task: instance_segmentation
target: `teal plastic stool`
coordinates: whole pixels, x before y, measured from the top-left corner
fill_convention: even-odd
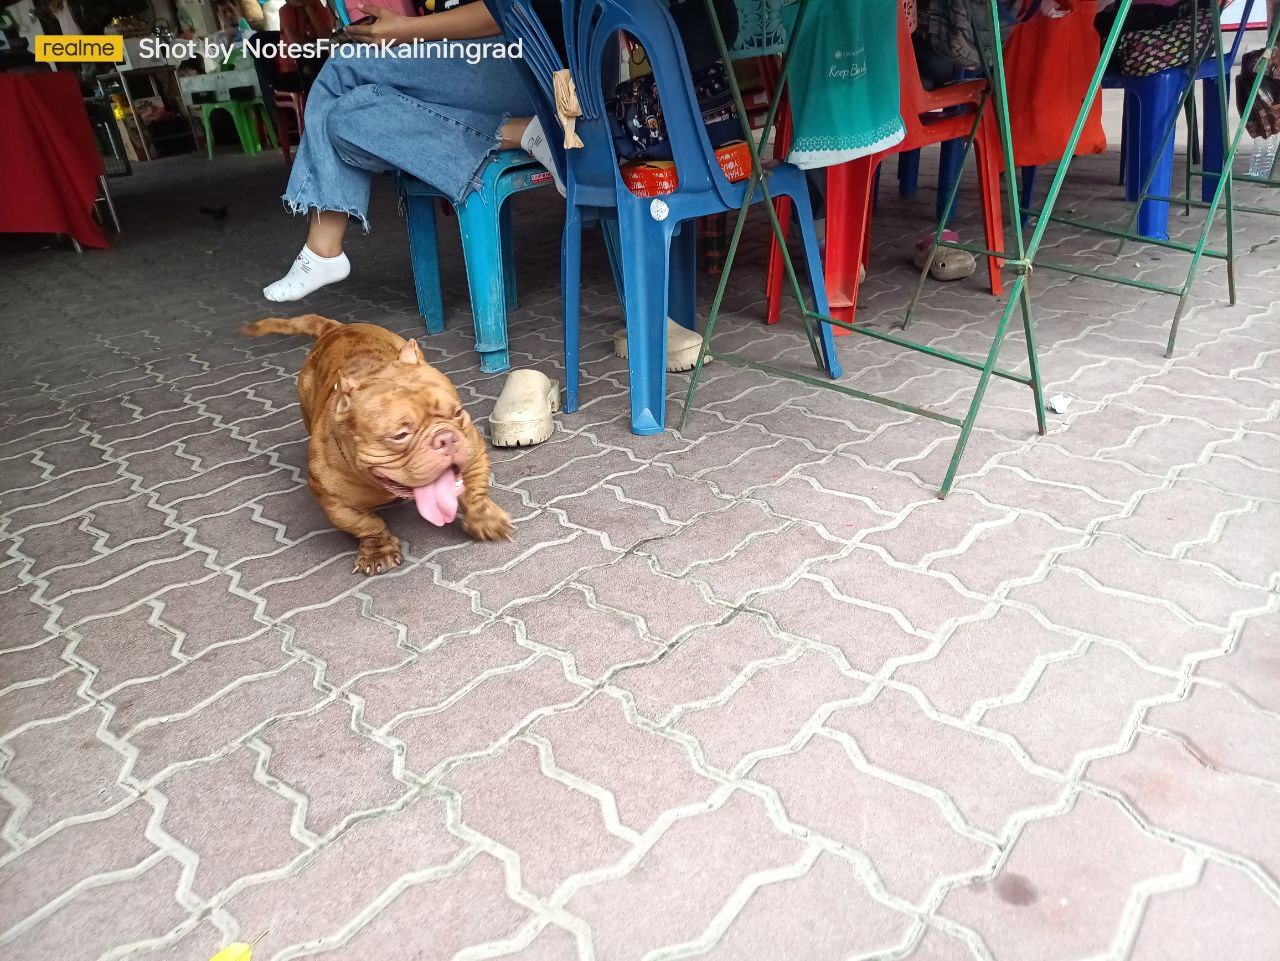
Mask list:
[[[537,187],[554,186],[553,176],[521,149],[502,150],[485,167],[480,188],[471,191],[456,209],[460,229],[481,370],[487,373],[503,372],[510,368],[507,331],[507,312],[518,305],[508,199],[516,193]],[[438,247],[435,206],[442,195],[435,187],[399,171],[396,182],[405,207],[416,293],[420,312],[429,335],[445,330],[438,257]]]
[[[224,110],[231,116],[244,154],[254,155],[262,151],[262,147],[257,131],[257,120],[261,120],[273,148],[277,147],[276,136],[271,117],[260,97],[245,101],[229,100],[200,104],[201,120],[205,138],[208,158],[212,158],[214,147],[211,130],[211,117],[217,110]]]

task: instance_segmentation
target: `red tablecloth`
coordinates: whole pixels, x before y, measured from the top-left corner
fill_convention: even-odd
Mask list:
[[[76,76],[70,72],[48,73],[0,74],[0,160],[0,232],[58,233],[71,235],[84,246],[104,248],[109,245],[91,214],[99,176],[103,168]]]

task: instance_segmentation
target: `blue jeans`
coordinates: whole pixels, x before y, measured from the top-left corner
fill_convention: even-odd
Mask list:
[[[400,169],[432,185],[456,204],[479,183],[483,168],[500,145],[499,129],[509,118],[531,117],[535,111],[521,74],[523,63],[511,59],[485,58],[474,64],[460,58],[418,56],[413,58],[384,57],[370,51],[347,57],[336,51],[321,70],[307,97],[304,134],[298,149],[283,200],[292,213],[307,213],[313,208],[347,213],[368,229],[367,211],[372,174]]]

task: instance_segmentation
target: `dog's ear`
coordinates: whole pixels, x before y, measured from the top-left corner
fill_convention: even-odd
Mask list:
[[[403,364],[414,365],[425,363],[425,358],[416,339],[411,338],[406,340],[399,353],[398,357],[398,361]]]
[[[351,409],[351,394],[362,386],[359,381],[345,374],[340,374],[335,388],[339,393],[336,409],[337,414],[344,415]]]

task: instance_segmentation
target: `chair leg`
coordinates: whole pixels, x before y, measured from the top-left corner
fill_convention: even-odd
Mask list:
[[[910,198],[915,196],[918,190],[919,168],[921,151],[917,149],[903,151],[898,154],[897,173],[899,184],[899,195],[904,198]]]
[[[1149,195],[1167,197],[1172,190],[1173,140],[1165,137],[1168,124],[1175,122],[1183,79],[1175,70],[1146,78],[1135,90],[1135,114],[1139,116],[1138,134],[1129,147],[1134,160],[1127,172],[1132,181],[1126,185],[1126,192],[1132,192],[1134,201],[1145,187]],[[1138,215],[1138,233],[1145,237],[1161,240],[1168,239],[1168,202],[1147,200],[1141,204]]]
[[[500,210],[495,210],[494,197],[483,189],[471,193],[456,210],[460,229],[476,337],[476,349],[480,356],[480,369],[486,373],[500,373],[510,368],[505,303],[505,266],[500,235]]]
[[[860,268],[866,258],[876,176],[882,155],[873,155],[828,168],[828,207],[826,253],[826,290],[832,317],[850,323],[854,321],[860,281]]]
[[[269,141],[271,148],[275,149],[278,145],[275,126],[271,121],[271,112],[264,103],[257,103],[251,109],[257,119],[257,127],[261,140]]]
[[[784,265],[781,251],[777,237],[771,231],[770,236],[768,265],[766,285],[767,311],[766,319],[768,324],[776,324],[780,317],[782,289],[784,285]],[[784,241],[789,231],[792,208],[792,203],[790,197],[777,197],[774,202],[776,214],[782,230]]]
[[[686,221],[677,227],[671,243],[669,262],[670,279],[669,304],[669,316],[686,329],[697,331],[697,221]]]
[[[766,278],[767,324],[776,324],[780,316],[782,290],[784,283],[784,264],[776,235],[770,232],[769,257]],[[793,132],[793,119],[788,98],[784,97],[780,105],[777,120],[773,155],[776,160],[784,160],[790,149]],[[789,231],[792,207],[790,197],[777,197],[775,201],[775,212],[782,229],[784,242]],[[763,58],[772,64],[773,76],[768,87],[771,97],[778,75],[778,63],[771,58]]]
[[[801,209],[798,220],[805,253],[805,261],[816,312],[831,317],[822,266],[822,259],[815,227],[811,213]],[[827,373],[833,379],[841,377],[842,370],[837,357],[832,325],[824,323],[818,323],[819,340]],[[798,209],[804,205],[797,202]]]
[[[565,381],[564,406],[565,413],[572,413],[578,409],[580,385],[580,295],[582,224],[580,209],[571,205],[567,208],[562,240],[562,280]]]
[[[962,175],[962,164],[964,157],[964,141],[959,139],[942,142],[939,146],[938,191],[936,200],[935,219],[939,219],[944,215],[947,199],[950,195],[951,187]],[[952,209],[952,222],[955,218],[956,210]]]
[[[518,308],[518,299],[514,237],[512,226],[511,208],[509,199],[503,199],[499,215],[499,225],[502,259],[504,270],[504,291],[505,309],[508,313]]]
[[[666,399],[666,346],[671,235],[669,224],[654,224],[648,213],[648,205],[624,200],[620,205],[619,214],[626,301],[626,318],[630,376],[631,432],[640,436],[660,433],[665,427]]]
[[[989,111],[982,123],[977,145],[978,151],[977,160],[986,245],[989,250],[1004,250],[1004,231],[1001,198],[1001,171],[997,129]],[[994,297],[1003,294],[1002,261],[993,256],[987,256],[989,288]]]
[[[418,195],[404,196],[415,289],[419,309],[428,335],[444,332],[444,314],[438,256],[438,245],[434,198]]]
[[[620,303],[625,303],[625,290],[623,280],[623,271],[621,257],[621,248],[617,218],[611,211],[601,211],[599,217],[599,223],[618,297]]]
[[[288,108],[278,104],[275,111],[275,118],[277,141],[287,167],[291,166],[292,161],[290,128],[285,119]]]
[[[212,111],[202,107],[201,112],[202,127],[204,133],[207,151],[207,158],[212,159],[213,155],[214,143],[212,138],[211,121],[211,115]]]
[[[1034,202],[1035,186],[1038,170],[1037,166],[1028,165],[1020,167],[1021,183],[1019,202],[1021,210],[1021,220],[1023,227],[1027,227],[1030,219],[1030,211],[1034,209]]]
[[[1203,99],[1203,128],[1202,167],[1206,175],[1201,178],[1201,199],[1206,202],[1212,201],[1220,177],[1208,175],[1221,173],[1223,168],[1225,119],[1222,114],[1216,77],[1202,81]],[[1194,93],[1188,102],[1192,102]],[[1195,136],[1193,131],[1189,136]]]
[[[107,178],[105,175],[99,175],[99,182],[102,193],[102,198],[110,215],[116,234],[121,234],[120,223],[118,217],[111,195]]]

